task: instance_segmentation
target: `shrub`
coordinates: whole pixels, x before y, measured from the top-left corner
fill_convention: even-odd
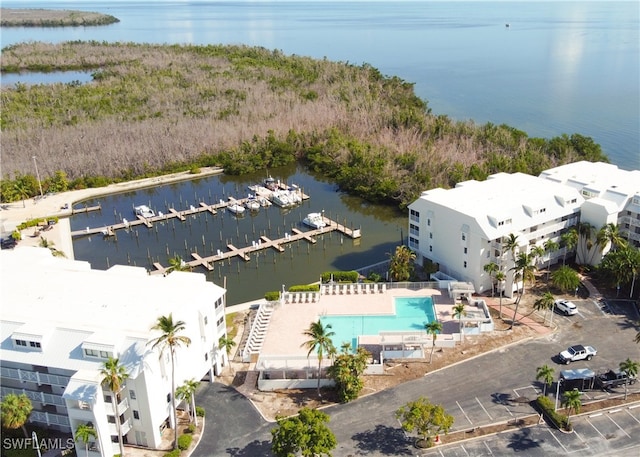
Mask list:
[[[358,271],[333,271],[331,272],[326,272],[322,273],[321,277],[322,283],[327,283],[333,279],[334,282],[347,282],[354,283],[358,281],[359,275]]]
[[[187,450],[191,444],[193,437],[191,434],[184,434],[178,437],[178,448],[181,450]]]
[[[186,427],[185,432],[186,433],[191,433],[191,434],[195,432],[196,428],[195,424],[191,423]]]
[[[536,401],[537,405],[544,415],[548,417],[554,424],[558,428],[569,430],[567,422],[567,418],[565,415],[558,413],[554,410],[554,405],[553,401],[549,398],[545,396],[539,396]]]
[[[317,284],[312,284],[310,285],[300,285],[292,286],[289,288],[289,292],[317,292],[320,290],[320,286]]]
[[[265,296],[265,300],[270,301],[274,301],[278,300],[280,296],[280,292],[278,291],[272,291],[270,292],[266,292],[264,298]]]
[[[190,174],[199,174],[201,173],[201,169],[200,168],[196,166],[192,166],[189,171]]]
[[[165,454],[164,453],[164,457],[179,457],[181,450],[179,449],[175,449]]]
[[[199,417],[204,417],[205,415],[205,409],[201,407],[197,406],[196,409],[196,415]]]
[[[12,232],[11,236],[14,240],[19,241],[22,239],[22,235],[20,231],[16,230]]]

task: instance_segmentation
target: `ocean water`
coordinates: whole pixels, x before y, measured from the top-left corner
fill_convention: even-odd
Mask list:
[[[415,84],[416,93],[427,102],[434,113],[479,123],[508,124],[540,138],[575,133],[592,137],[615,164],[625,169],[640,169],[640,1],[611,2],[483,1],[330,2],[320,1],[216,1],[196,0],[174,1],[13,1],[2,2],[7,9],[28,7],[98,11],[118,17],[120,22],[109,26],[47,29],[19,28],[1,29],[2,47],[18,42],[36,40],[55,42],[70,40],[128,41],[153,43],[244,44],[280,50],[288,53],[360,64],[369,63],[386,75],[394,75]]]

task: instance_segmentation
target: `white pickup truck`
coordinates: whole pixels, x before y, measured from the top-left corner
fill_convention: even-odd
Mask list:
[[[559,357],[561,363],[568,364],[573,361],[586,360],[590,360],[597,354],[597,350],[591,346],[575,345],[574,346],[570,346],[567,350],[560,352]]]

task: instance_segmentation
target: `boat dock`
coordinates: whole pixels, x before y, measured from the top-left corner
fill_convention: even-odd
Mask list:
[[[117,230],[126,229],[144,224],[148,228],[153,227],[153,222],[165,222],[171,219],[178,219],[183,222],[186,221],[186,217],[204,212],[209,212],[215,215],[218,210],[224,209],[231,204],[236,203],[242,205],[246,203],[249,198],[237,199],[231,198],[227,201],[222,200],[214,204],[208,204],[204,202],[200,202],[198,207],[191,205],[189,209],[178,211],[173,208],[169,208],[167,214],[160,212],[151,218],[146,218],[140,215],[132,215],[132,220],[124,219],[119,223],[113,224],[106,226],[91,228],[89,227],[71,232],[71,237],[82,236],[88,236],[97,234],[101,234],[105,236],[113,236]],[[97,205],[96,207],[78,209],[73,212],[85,212],[100,209]],[[310,197],[299,190],[302,201]]]
[[[315,244],[317,241],[316,236],[334,231],[338,231],[353,239],[362,237],[360,229],[351,229],[328,218],[324,217],[326,227],[306,231],[302,231],[296,228],[292,228],[290,233],[285,233],[284,237],[274,240],[272,240],[265,236],[261,236],[259,240],[252,242],[251,246],[239,248],[231,244],[227,244],[227,251],[223,252],[220,249],[215,255],[203,257],[197,253],[191,253],[193,260],[185,262],[185,266],[192,268],[201,266],[212,272],[214,262],[223,261],[235,257],[239,257],[245,261],[249,261],[251,253],[267,249],[273,249],[279,252],[284,252],[284,245],[301,240],[305,240],[310,243]],[[166,274],[170,271],[170,267],[165,267],[158,262],[153,262],[155,270],[150,272],[150,274]]]

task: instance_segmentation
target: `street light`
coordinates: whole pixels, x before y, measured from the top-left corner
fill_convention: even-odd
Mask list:
[[[36,155],[32,156],[36,172],[36,177],[37,177],[41,198],[43,195],[43,191],[40,178],[36,160]]]
[[[557,382],[556,396],[555,401],[554,411],[557,411],[558,407],[558,403],[560,386],[562,382],[562,378],[559,378]]]

